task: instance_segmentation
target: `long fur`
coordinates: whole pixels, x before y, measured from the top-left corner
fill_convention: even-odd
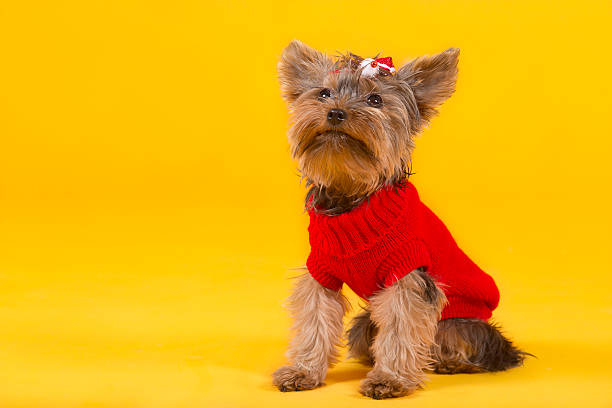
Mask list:
[[[502,332],[499,325],[476,319],[453,318],[443,320],[438,323],[434,344],[432,345],[431,354],[434,361],[433,368],[434,372],[441,374],[472,373],[501,371],[521,366],[525,358],[533,355],[517,348]],[[375,363],[371,348],[378,331],[370,316],[369,307],[352,319],[350,328],[347,332],[348,336],[349,356],[371,366]]]
[[[397,74],[364,78],[358,65],[362,57],[348,53],[334,59],[298,41],[293,41],[285,48],[278,64],[281,91],[290,108],[292,124],[288,134],[291,152],[309,189],[306,198],[306,208],[333,216],[349,211],[367,200],[369,196],[385,186],[395,186],[405,181],[409,170],[415,138],[437,113],[437,109],[455,90],[459,50],[452,48],[435,55],[415,58],[397,70]],[[423,385],[428,369],[443,373],[497,371],[520,365],[527,354],[519,350],[493,325],[474,319],[449,319],[437,323],[446,298],[428,274],[419,268],[374,295],[368,308],[354,318],[348,336],[350,355],[374,367],[360,386],[362,393],[373,398],[390,398],[408,394]],[[274,384],[282,391],[295,391],[315,388],[323,383],[328,367],[337,361],[342,335],[342,319],[348,307],[343,294],[323,288],[308,274],[299,279],[287,307],[294,319],[294,335],[288,353],[291,364],[274,372]],[[346,115],[342,122],[326,120],[330,109],[342,109]],[[375,94],[384,102],[373,106],[367,101]]]
[[[441,321],[438,325],[438,331],[436,335],[436,343],[432,349],[432,353],[435,360],[435,372],[445,374],[461,373],[492,372],[505,370],[522,365],[526,356],[530,354],[520,350],[508,339],[503,335],[498,325],[475,319],[454,318]]]
[[[287,353],[291,365],[279,368],[273,375],[274,384],[282,391],[295,391],[311,389],[321,385],[326,375],[328,367],[336,363],[339,355],[338,347],[342,345],[343,323],[343,317],[349,308],[349,303],[341,293],[324,288],[307,273],[299,277],[296,285],[287,302],[287,308],[294,321],[292,328],[294,335]]]
[[[425,370],[431,368],[433,363],[430,352],[434,342],[439,317],[446,300],[444,293],[436,287],[435,294],[432,298],[431,287],[431,278],[424,272],[416,270],[404,277],[393,285],[378,292],[370,299],[371,318],[378,330],[371,348],[375,363],[373,368],[362,383],[360,390],[364,395],[377,399],[402,396],[411,393],[422,386],[426,378]]]
[[[282,94],[290,105],[293,121],[288,135],[293,158],[297,160],[299,169],[312,188],[307,199],[307,207],[333,215],[352,209],[365,198],[384,186],[393,185],[404,177],[414,145],[414,138],[436,111],[437,106],[453,93],[457,72],[458,49],[451,49],[431,57],[421,57],[411,61],[400,69],[396,75],[372,78],[362,77],[360,70],[354,70],[354,61],[360,57],[350,54],[336,60],[297,41],[293,41],[284,51],[278,65]],[[349,118],[340,125],[329,125],[326,114],[333,108],[343,109]],[[371,94],[379,94],[383,101],[382,107],[371,107],[365,102]],[[330,89],[331,98],[319,98],[322,89]]]
[[[350,328],[347,332],[347,336],[349,351],[349,357],[357,359],[364,364],[371,366],[374,366],[374,358],[371,351],[371,348],[377,333],[378,333],[378,329],[371,319],[370,311],[368,306],[351,320]]]

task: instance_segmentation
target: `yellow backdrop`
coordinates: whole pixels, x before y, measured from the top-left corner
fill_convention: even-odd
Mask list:
[[[284,1],[280,2],[182,1],[4,1],[0,8],[0,407],[353,407],[381,404],[361,397],[356,390],[367,369],[347,360],[330,372],[326,387],[314,391],[283,394],[271,388],[270,373],[284,362],[289,321],[281,305],[308,250],[303,194],[286,142],[287,112],[278,90],[275,65],[282,48],[294,37],[328,52],[351,50],[367,56],[383,51],[399,64],[413,56],[461,47],[458,90],[418,142],[413,179],[426,203],[443,218],[463,248],[498,281],[503,297],[495,316],[520,346],[536,355],[522,368],[499,374],[432,376],[426,390],[408,398],[382,403],[391,406],[539,406],[611,406],[612,322],[611,111],[610,51],[612,8],[610,1]]]

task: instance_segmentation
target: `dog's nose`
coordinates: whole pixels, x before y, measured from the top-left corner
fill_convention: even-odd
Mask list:
[[[329,111],[327,115],[327,119],[330,123],[334,125],[338,125],[346,119],[347,115],[345,111],[341,109],[336,109],[334,108]]]

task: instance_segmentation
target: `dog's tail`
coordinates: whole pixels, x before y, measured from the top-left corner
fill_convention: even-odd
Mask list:
[[[481,322],[480,329],[481,333],[474,333],[477,339],[483,338],[485,341],[482,346],[477,348],[477,352],[473,357],[473,361],[484,369],[492,372],[505,370],[522,365],[526,357],[533,355],[517,348],[503,333],[499,325],[495,323],[491,323]]]
[[[492,372],[505,370],[522,365],[526,356],[534,356],[517,348],[502,332],[498,324],[483,321],[479,319],[471,319],[456,318],[443,320],[439,323],[433,355],[436,361],[434,370],[439,373],[479,372],[486,371]]]

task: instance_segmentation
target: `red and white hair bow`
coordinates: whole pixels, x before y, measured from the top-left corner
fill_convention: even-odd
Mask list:
[[[361,75],[368,77],[374,77],[378,75],[388,76],[395,73],[395,69],[391,57],[385,57],[383,58],[367,58],[360,62],[359,68],[362,68]]]

